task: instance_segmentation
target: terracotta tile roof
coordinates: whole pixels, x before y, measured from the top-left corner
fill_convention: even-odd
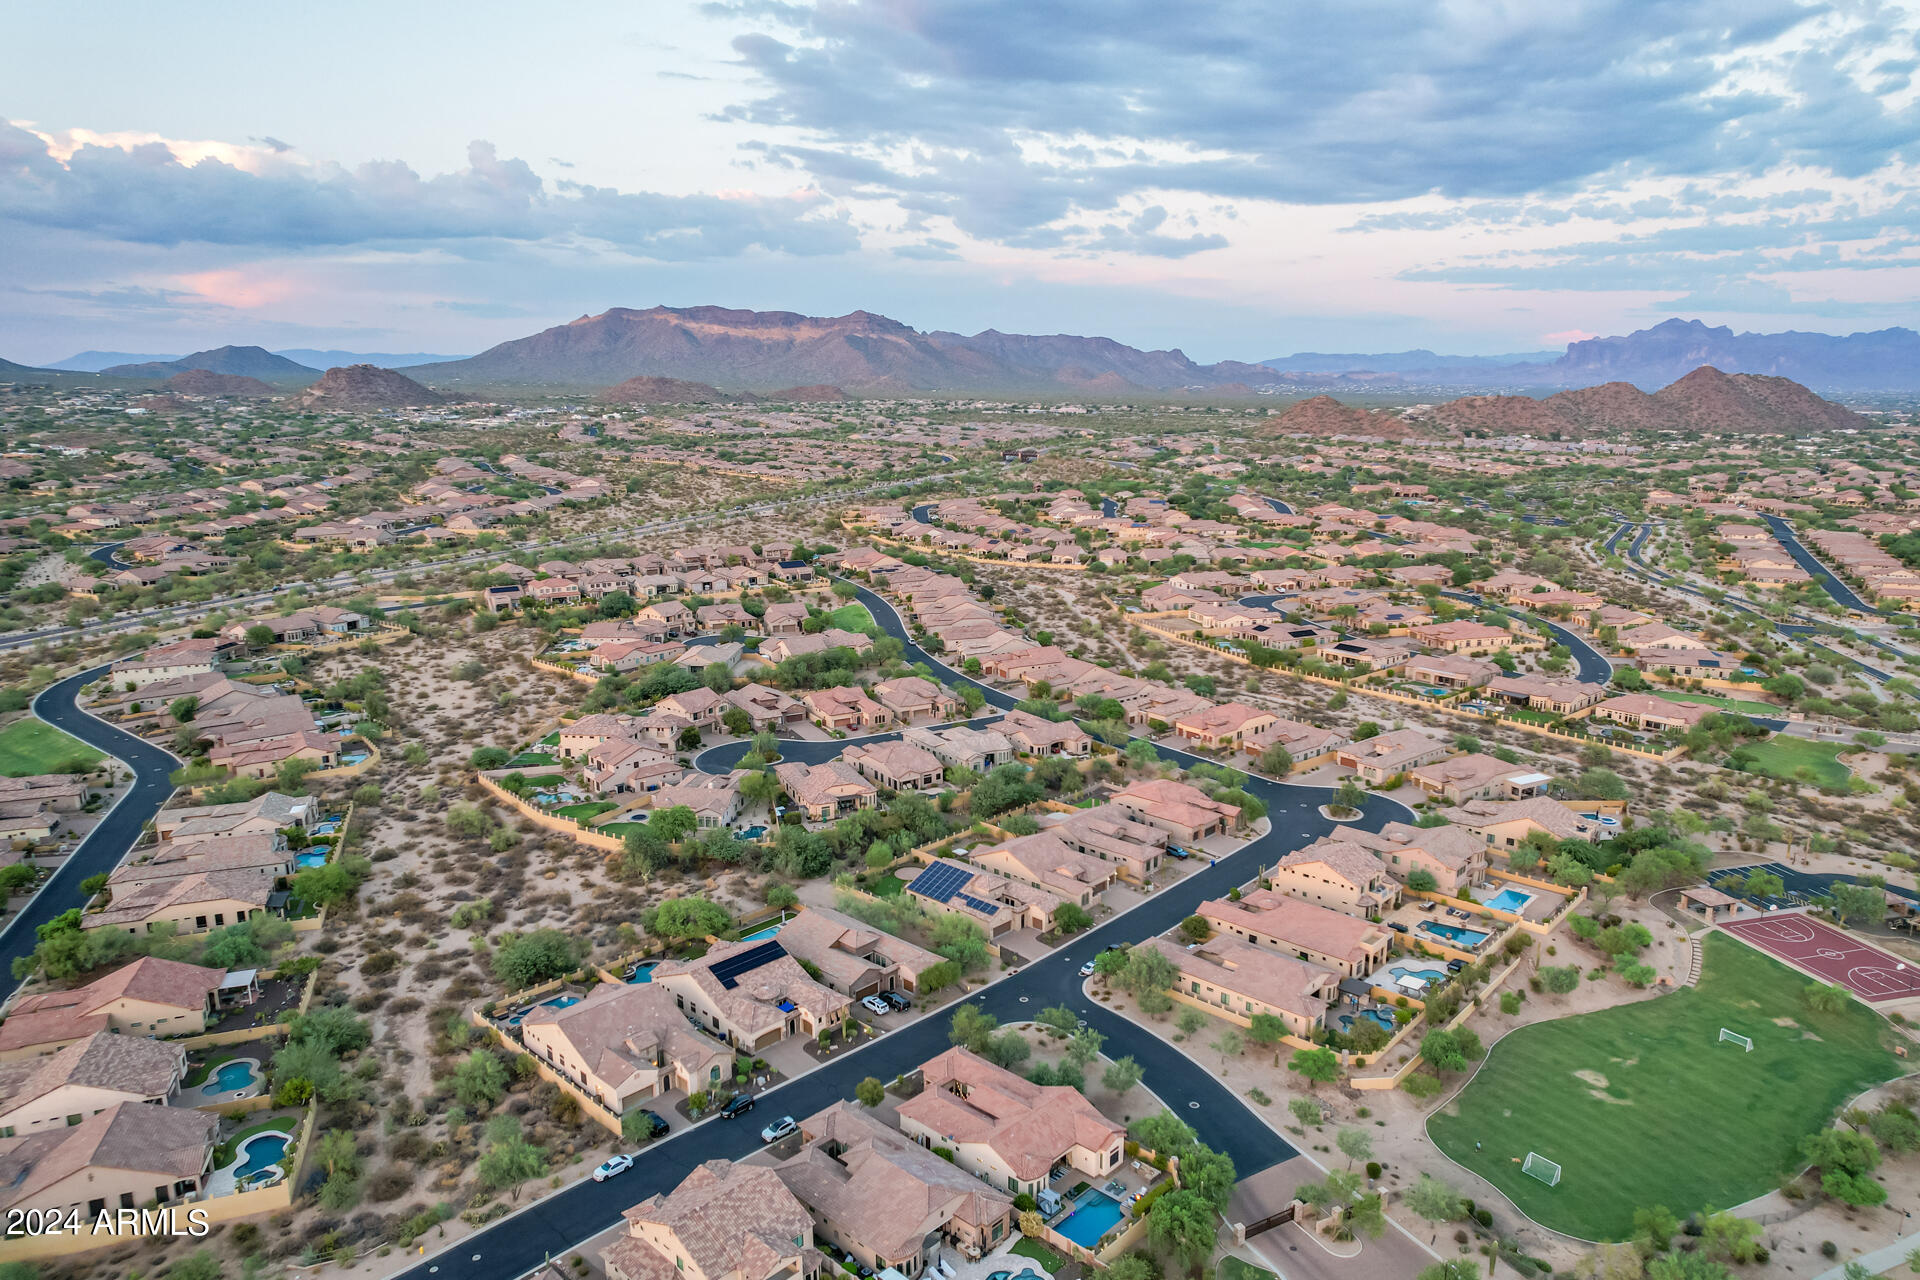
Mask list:
[[[1012,1198],[927,1150],[867,1112],[841,1101],[801,1123],[808,1144],[799,1154],[775,1167],[782,1181],[798,1199],[856,1243],[874,1251],[882,1260],[898,1260],[914,1256],[925,1239],[955,1219],[977,1228],[1011,1216]]]
[[[1337,988],[1338,976],[1333,970],[1257,947],[1229,935],[1220,935],[1191,952],[1158,936],[1143,943],[1167,957],[1182,975],[1315,1023],[1323,1016]]]
[[[1225,933],[1231,926],[1274,938],[1285,944],[1359,964],[1388,937],[1381,925],[1268,889],[1256,889],[1236,901],[1217,899],[1202,903],[1197,912]]]
[[[1079,1091],[1068,1086],[1038,1086],[977,1056],[958,1046],[922,1065],[925,1087],[919,1095],[900,1104],[899,1114],[959,1143],[986,1144],[1023,1182],[1044,1179],[1054,1163],[1076,1146],[1102,1153],[1122,1138],[1124,1130],[1099,1112]]]
[[[12,1139],[0,1139],[0,1209],[31,1198],[88,1168],[124,1170],[151,1175],[156,1183],[195,1179],[206,1170],[220,1118],[209,1112],[134,1102],[120,1103],[84,1120],[78,1126]]]
[[[52,1056],[12,1064],[13,1070],[0,1069],[0,1114],[4,1114],[69,1084],[124,1093],[136,1099],[165,1098],[179,1077],[185,1053],[179,1045],[103,1031],[69,1045]]]
[[[604,1254],[609,1267],[632,1280],[660,1280],[683,1275],[663,1251],[640,1237],[641,1230],[663,1230],[705,1280],[765,1280],[801,1256],[808,1246],[794,1243],[812,1239],[812,1219],[771,1167],[711,1160],[695,1168],[671,1194],[650,1197],[624,1212],[631,1234],[615,1242]]]

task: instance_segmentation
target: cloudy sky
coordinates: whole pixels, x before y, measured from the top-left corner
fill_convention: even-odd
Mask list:
[[[1318,351],[1526,352],[1679,314],[1742,328],[1852,331],[1920,321],[1920,0],[1554,0],[1293,0],[854,0],[523,4],[89,5],[82,25],[71,6],[27,0],[10,7],[8,72],[0,89],[0,356],[53,361],[83,348],[173,353],[224,343],[463,353],[611,306],[716,304],[832,315],[864,307],[926,329],[1096,333],[1211,360]]]

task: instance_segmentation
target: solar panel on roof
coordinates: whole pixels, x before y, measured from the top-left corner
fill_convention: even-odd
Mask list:
[[[943,903],[947,902],[973,878],[973,872],[965,868],[934,864],[921,873],[908,887],[911,891]]]
[[[745,951],[725,958],[714,964],[710,970],[723,987],[729,989],[736,987],[739,977],[786,955],[784,949],[778,941],[768,941]]]
[[[986,914],[992,914],[998,911],[997,904],[966,894],[960,894],[962,901],[974,909]]]

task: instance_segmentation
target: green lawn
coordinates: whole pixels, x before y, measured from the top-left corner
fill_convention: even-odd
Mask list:
[[[599,814],[619,808],[618,802],[598,801],[562,806],[549,811],[554,815],[583,822]]]
[[[506,767],[517,769],[539,766],[553,766],[559,763],[557,758],[549,754],[538,752],[526,752],[518,755],[509,760]]]
[[[1711,705],[1721,710],[1744,714],[1774,717],[1780,716],[1783,710],[1779,706],[1758,701],[1721,696],[1660,690],[1656,692],[1656,696],[1671,701]]]
[[[1222,1258],[1217,1271],[1217,1280],[1277,1280],[1272,1272],[1254,1265],[1236,1257],[1230,1255]]]
[[[829,612],[825,616],[826,625],[848,631],[863,632],[877,632],[878,629],[869,611],[864,605],[857,602],[850,602]]]
[[[1026,1237],[1011,1246],[1009,1252],[1029,1258],[1039,1263],[1042,1269],[1050,1275],[1056,1274],[1067,1265],[1067,1260],[1042,1244]]]
[[[1837,1014],[1814,1014],[1801,999],[1809,980],[1724,934],[1708,935],[1701,983],[1652,1000],[1520,1028],[1500,1041],[1462,1094],[1429,1119],[1428,1134],[1449,1157],[1491,1181],[1531,1217],[1551,1228],[1591,1240],[1624,1240],[1631,1235],[1634,1209],[1662,1204],[1683,1218],[1706,1205],[1726,1209],[1774,1188],[1798,1166],[1795,1151],[1803,1137],[1825,1126],[1840,1105],[1869,1086],[1901,1074],[1905,1067],[1887,1048],[1892,1036],[1878,1015],[1856,1002]],[[1561,1164],[1564,1176],[1555,1188],[1520,1172],[1529,1150]],[[1751,1053],[1716,1041],[1723,1026],[1754,1038]]]
[[[630,831],[637,831],[646,828],[646,823],[642,821],[623,821],[608,824],[595,828],[599,832],[623,838]]]
[[[11,778],[59,772],[62,766],[77,759],[85,760],[90,766],[104,758],[102,753],[50,724],[29,716],[0,729],[0,773]]]
[[[899,897],[903,894],[907,883],[891,872],[874,877],[867,891],[876,897],[887,898]]]
[[[1804,767],[1811,770],[1813,783],[1823,786],[1845,785],[1851,772],[1836,757],[1847,748],[1844,744],[1808,740],[1777,735],[1764,742],[1740,748],[1739,754],[1751,761],[1748,771],[1788,780],[1794,779],[1798,770]]]

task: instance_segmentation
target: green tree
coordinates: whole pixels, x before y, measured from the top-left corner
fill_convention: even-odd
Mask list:
[[[722,907],[698,895],[670,899],[660,905],[647,923],[648,932],[658,937],[677,940],[714,936],[725,932],[732,927],[732,916]]]
[[[486,1132],[487,1146],[477,1166],[478,1183],[487,1190],[506,1190],[545,1173],[548,1163],[546,1150],[525,1140],[517,1117],[501,1115],[489,1122]]]
[[[546,928],[505,936],[493,950],[492,965],[496,977],[508,990],[519,990],[563,976],[576,968],[582,959],[583,947],[577,940],[557,929]]]
[[[1072,902],[1063,902],[1054,912],[1054,927],[1063,935],[1070,935],[1083,931],[1092,926],[1093,918],[1088,912],[1077,904]]]
[[[1829,905],[1836,920],[1844,927],[1851,923],[1878,923],[1886,918],[1887,908],[1884,888],[1870,884],[1852,884],[1836,881],[1829,888]]]
[[[1453,1187],[1429,1174],[1423,1173],[1415,1184],[1407,1189],[1403,1201],[1413,1213],[1426,1220],[1435,1222],[1454,1221],[1465,1215],[1463,1199]]]
[[[1297,1073],[1308,1082],[1310,1089],[1316,1089],[1320,1084],[1331,1083],[1340,1077],[1340,1067],[1338,1059],[1332,1050],[1322,1047],[1296,1050],[1289,1063],[1289,1070]]]
[[[993,1036],[999,1025],[997,1017],[982,1010],[971,1004],[962,1004],[954,1012],[950,1026],[950,1043],[964,1047],[977,1054],[985,1054]]]
[[[1101,1080],[1103,1087],[1116,1094],[1125,1093],[1139,1083],[1143,1074],[1140,1065],[1130,1054],[1112,1061],[1103,1073]]]
[[[1371,1134],[1365,1130],[1352,1127],[1343,1127],[1336,1132],[1336,1145],[1343,1154],[1347,1156],[1350,1168],[1354,1162],[1370,1159],[1373,1151]]]
[[[1673,1235],[1678,1230],[1679,1224],[1674,1214],[1662,1204],[1636,1210],[1634,1216],[1634,1240],[1647,1255],[1666,1252],[1670,1247]]]
[[[1180,1157],[1180,1181],[1182,1186],[1197,1193],[1217,1210],[1224,1211],[1231,1198],[1237,1177],[1231,1157],[1196,1143]]]
[[[1194,1191],[1177,1189],[1162,1194],[1156,1199],[1148,1213],[1148,1235],[1154,1246],[1172,1255],[1190,1269],[1197,1270],[1212,1254],[1217,1234],[1217,1212],[1214,1205]]]
[[[871,1109],[879,1107],[884,1100],[884,1085],[878,1078],[869,1076],[863,1079],[855,1088],[856,1099],[863,1105]]]
[[[508,1069],[497,1055],[487,1049],[475,1049],[457,1066],[452,1076],[451,1091],[461,1104],[475,1111],[489,1111],[505,1094],[508,1082]]]

